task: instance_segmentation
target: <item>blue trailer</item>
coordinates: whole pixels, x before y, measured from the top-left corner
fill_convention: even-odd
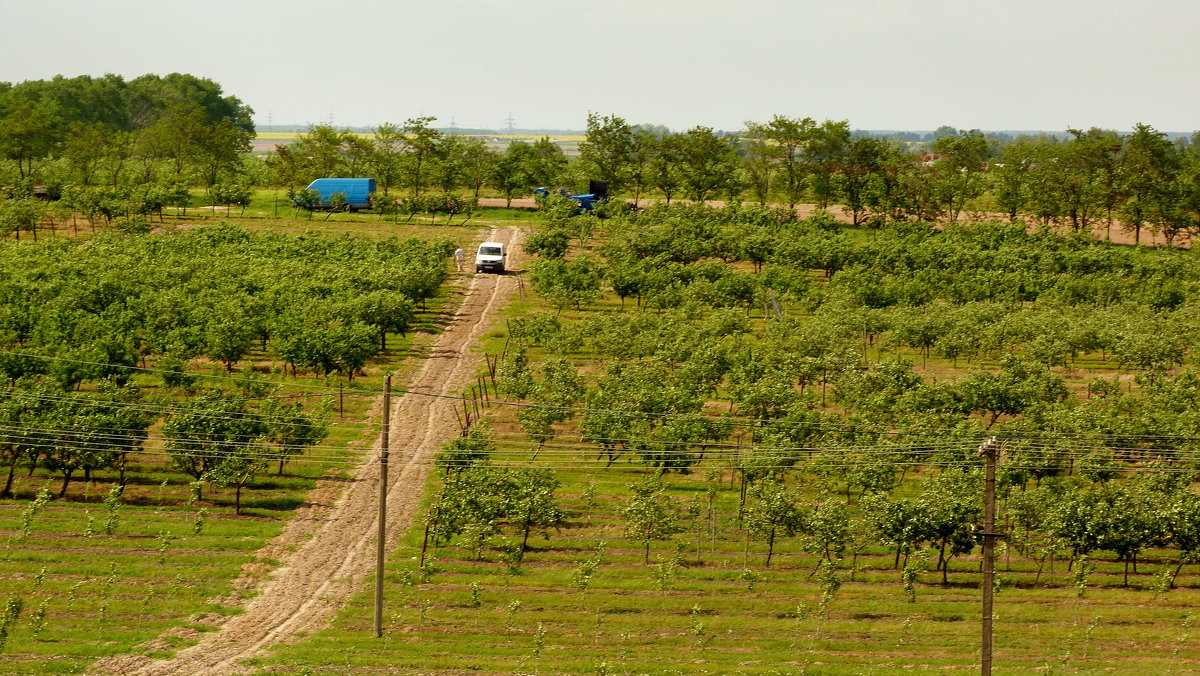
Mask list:
[[[376,190],[376,183],[374,178],[320,178],[313,181],[307,186],[307,190],[315,191],[319,198],[317,203],[297,197],[294,202],[297,207],[316,209],[331,209],[331,197],[336,193],[342,193],[344,197],[344,208],[349,211],[357,211],[361,209],[370,209],[373,205],[373,194]]]

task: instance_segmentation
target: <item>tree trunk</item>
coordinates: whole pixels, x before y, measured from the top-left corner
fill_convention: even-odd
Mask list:
[[[15,471],[15,467],[17,463],[17,457],[14,457],[10,464],[7,479],[3,491],[0,491],[0,496],[12,496],[11,488],[13,483]]]

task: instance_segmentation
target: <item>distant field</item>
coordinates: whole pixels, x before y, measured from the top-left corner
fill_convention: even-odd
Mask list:
[[[257,132],[255,141],[269,141],[292,140],[302,136],[303,132]],[[467,134],[463,136],[470,136],[488,139],[506,140],[537,139],[545,135],[535,134]],[[587,140],[585,135],[578,134],[574,135],[551,135],[552,140],[577,142]],[[354,133],[361,138],[374,138],[376,134],[370,133]]]

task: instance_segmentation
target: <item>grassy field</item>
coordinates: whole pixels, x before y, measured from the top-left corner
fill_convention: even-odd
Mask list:
[[[944,585],[932,558],[909,579],[894,564],[894,552],[871,542],[860,523],[850,548],[831,576],[798,538],[783,539],[768,568],[764,542],[749,539],[739,517],[739,489],[730,462],[712,458],[685,475],[667,475],[668,493],[684,514],[683,531],[668,542],[655,542],[648,564],[638,544],[627,539],[622,513],[633,483],[648,476],[646,468],[622,460],[607,469],[569,424],[535,458],[510,406],[493,405],[488,423],[503,452],[492,458],[495,465],[552,467],[562,484],[558,495],[569,516],[564,527],[540,534],[518,564],[504,546],[518,538],[512,531],[478,557],[468,546],[441,546],[420,566],[424,527],[418,524],[391,557],[385,585],[384,637],[371,638],[373,589],[363,588],[330,628],[253,663],[260,674],[522,673],[569,674],[885,674],[977,670],[980,658],[981,578],[979,553],[953,559]],[[1000,674],[1194,674],[1200,667],[1195,608],[1200,601],[1200,569],[1187,565],[1170,591],[1162,584],[1172,552],[1146,551],[1126,586],[1123,563],[1105,551],[1081,577],[1061,559],[1040,567],[1001,543],[998,559],[993,672]],[[926,376],[955,379],[982,365],[979,360],[924,359],[911,349],[870,348],[870,357],[911,359]],[[1112,378],[1118,371],[1113,361],[1088,353],[1062,371],[1070,387],[1077,390],[1096,377]],[[566,323],[587,314],[620,311],[621,303],[610,297],[584,311],[564,310],[558,317]],[[510,307],[513,316],[549,310],[531,295]],[[498,325],[484,343],[490,354],[499,355],[508,333]],[[810,504],[827,496],[812,484],[803,497]],[[572,361],[586,370],[594,355],[572,354]],[[901,493],[913,491],[919,476],[910,473]],[[543,357],[535,347],[530,360]]]
[[[280,648],[256,664],[263,674],[491,673],[652,674],[877,674],[978,669],[980,634],[979,558],[954,559],[946,586],[937,573],[925,572],[907,591],[889,551],[863,543],[856,559],[845,558],[833,579],[815,573],[817,560],[794,540],[782,541],[769,568],[762,541],[748,542],[737,521],[738,491],[730,486],[730,472],[719,477],[711,524],[704,472],[669,479],[672,500],[698,513],[672,543],[655,543],[648,566],[638,545],[625,540],[620,510],[643,470],[629,465],[604,469],[583,453],[558,470],[563,507],[571,514],[566,526],[534,540],[519,566],[497,549],[485,549],[480,561],[465,547],[441,547],[423,571],[418,565],[422,531],[417,527],[391,558],[385,585],[384,638],[371,639],[373,591],[364,589],[339,616],[333,627],[293,646]],[[1099,559],[1081,589],[1058,561],[1035,582],[1035,565],[1002,551],[997,569],[1003,586],[997,595],[994,673],[1096,673],[1141,674],[1193,673],[1200,664],[1193,609],[1200,600],[1200,573],[1190,566],[1172,592],[1155,592],[1153,574],[1163,569],[1151,552],[1128,588],[1122,586],[1121,563]],[[516,450],[495,462],[528,463],[528,451]]]
[[[372,587],[362,588],[328,629],[274,650],[248,667],[260,674],[566,673],[575,674],[880,674],[975,670],[979,660],[979,557],[953,559],[947,584],[928,570],[906,584],[889,551],[861,540],[830,576],[798,539],[782,539],[768,568],[762,541],[748,540],[739,520],[736,478],[726,462],[710,461],[687,475],[669,475],[668,494],[689,515],[671,542],[654,542],[648,565],[638,544],[626,539],[621,511],[645,468],[622,461],[606,469],[590,450],[573,445],[567,429],[534,460],[510,406],[491,405],[488,421],[501,446],[495,465],[555,467],[567,524],[530,538],[531,550],[518,562],[502,548],[437,547],[419,567],[424,526],[417,524],[388,559],[383,638],[372,638]],[[0,654],[0,674],[77,673],[96,657],[132,651],[164,657],[214,628],[214,616],[238,612],[238,605],[279,561],[262,547],[295,512],[321,477],[341,473],[376,432],[365,416],[385,370],[405,370],[404,360],[429,342],[448,296],[442,295],[420,314],[421,328],[407,339],[389,338],[389,352],[347,390],[332,436],[319,452],[257,482],[241,516],[233,515],[232,492],[206,489],[203,500],[192,502],[185,477],[166,471],[160,457],[146,455],[134,470],[139,479],[116,510],[103,502],[113,481],[107,474],[74,487],[68,497],[34,510],[34,496],[50,479],[42,473],[19,477],[17,499],[0,502],[0,600],[19,599],[24,605]],[[1002,550],[998,567],[995,674],[1194,674],[1200,667],[1194,608],[1200,603],[1200,570],[1186,566],[1175,590],[1163,590],[1156,575],[1166,567],[1165,552],[1147,552],[1128,586],[1122,584],[1123,565],[1106,553],[1086,579],[1073,578],[1061,560],[1039,575],[1034,563]],[[169,229],[230,219],[246,227],[291,232],[333,232],[364,236],[452,236],[468,244],[482,239],[488,226],[528,224],[528,211],[483,209],[464,227],[425,222],[392,224],[370,214],[297,216],[278,204],[279,194],[262,191],[242,216],[212,211],[167,218]],[[250,368],[292,391],[334,393],[337,380],[285,378],[259,353]],[[922,372],[957,378],[970,366],[932,357]],[[1074,374],[1076,387],[1095,373],[1112,373],[1112,364],[1090,356]],[[502,319],[485,337],[484,348],[494,356],[502,350],[507,333]],[[545,308],[528,292],[509,308],[510,317]],[[607,298],[600,308],[615,311],[619,302]]]
[[[352,383],[338,377],[288,376],[271,354],[254,349],[231,375],[221,366],[192,361],[199,387],[222,387],[236,391],[246,379],[279,385],[280,393],[330,399],[333,418],[328,438],[304,456],[288,462],[280,476],[276,464],[243,491],[242,514],[234,515],[234,491],[206,485],[199,499],[191,492],[190,478],[168,467],[157,428],[152,428],[144,452],[129,457],[130,482],[119,502],[106,501],[117,480],[115,472],[99,472],[88,481],[78,477],[64,498],[56,498],[61,481],[41,468],[28,476],[23,466],[17,469],[13,498],[0,500],[0,608],[20,609],[14,622],[0,621],[5,630],[0,655],[0,674],[78,673],[97,657],[130,652],[164,657],[215,627],[213,617],[237,612],[258,582],[277,566],[280,553],[262,549],[305,504],[311,491],[323,477],[342,477],[378,435],[378,424],[368,416],[388,371],[404,376],[442,326],[442,314],[455,293],[446,287],[417,314],[414,328],[406,336],[388,335],[388,351],[377,356]],[[267,199],[260,193],[243,218],[189,211],[188,217],[168,215],[158,229],[191,228],[227,221],[249,228],[297,233],[335,233],[358,237],[456,237],[467,247],[485,237],[484,227],[381,223],[368,214],[335,214],[328,222],[282,216],[277,220],[265,216]],[[144,373],[133,378],[151,398],[162,385],[157,374]],[[452,287],[467,278],[452,272],[448,283]],[[88,238],[92,231],[81,222],[78,236]],[[53,497],[42,502],[35,499],[44,488]],[[60,226],[57,237],[70,236]]]

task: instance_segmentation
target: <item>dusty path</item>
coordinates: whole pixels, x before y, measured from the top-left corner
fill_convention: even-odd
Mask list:
[[[377,526],[378,464],[378,439],[339,497],[331,486],[318,487],[309,502],[317,504],[309,512],[296,515],[268,550],[285,562],[239,616],[232,616],[216,632],[192,633],[199,642],[165,661],[130,655],[100,660],[88,672],[94,674],[135,674],[140,676],[205,675],[223,676],[239,672],[241,662],[300,633],[309,633],[324,628],[333,614],[374,570]],[[518,285],[515,276],[473,275],[463,291],[463,301],[444,332],[432,343],[427,357],[406,383],[394,383],[409,393],[394,397],[390,441],[387,546],[388,550],[411,524],[429,472],[432,453],[457,431],[453,401],[435,395],[456,395],[470,384],[480,362],[470,351]],[[509,268],[518,267],[521,233],[515,228],[493,229],[488,238],[509,243]],[[333,504],[320,505],[322,490],[331,493]],[[286,554],[287,543],[301,543],[293,554]]]

